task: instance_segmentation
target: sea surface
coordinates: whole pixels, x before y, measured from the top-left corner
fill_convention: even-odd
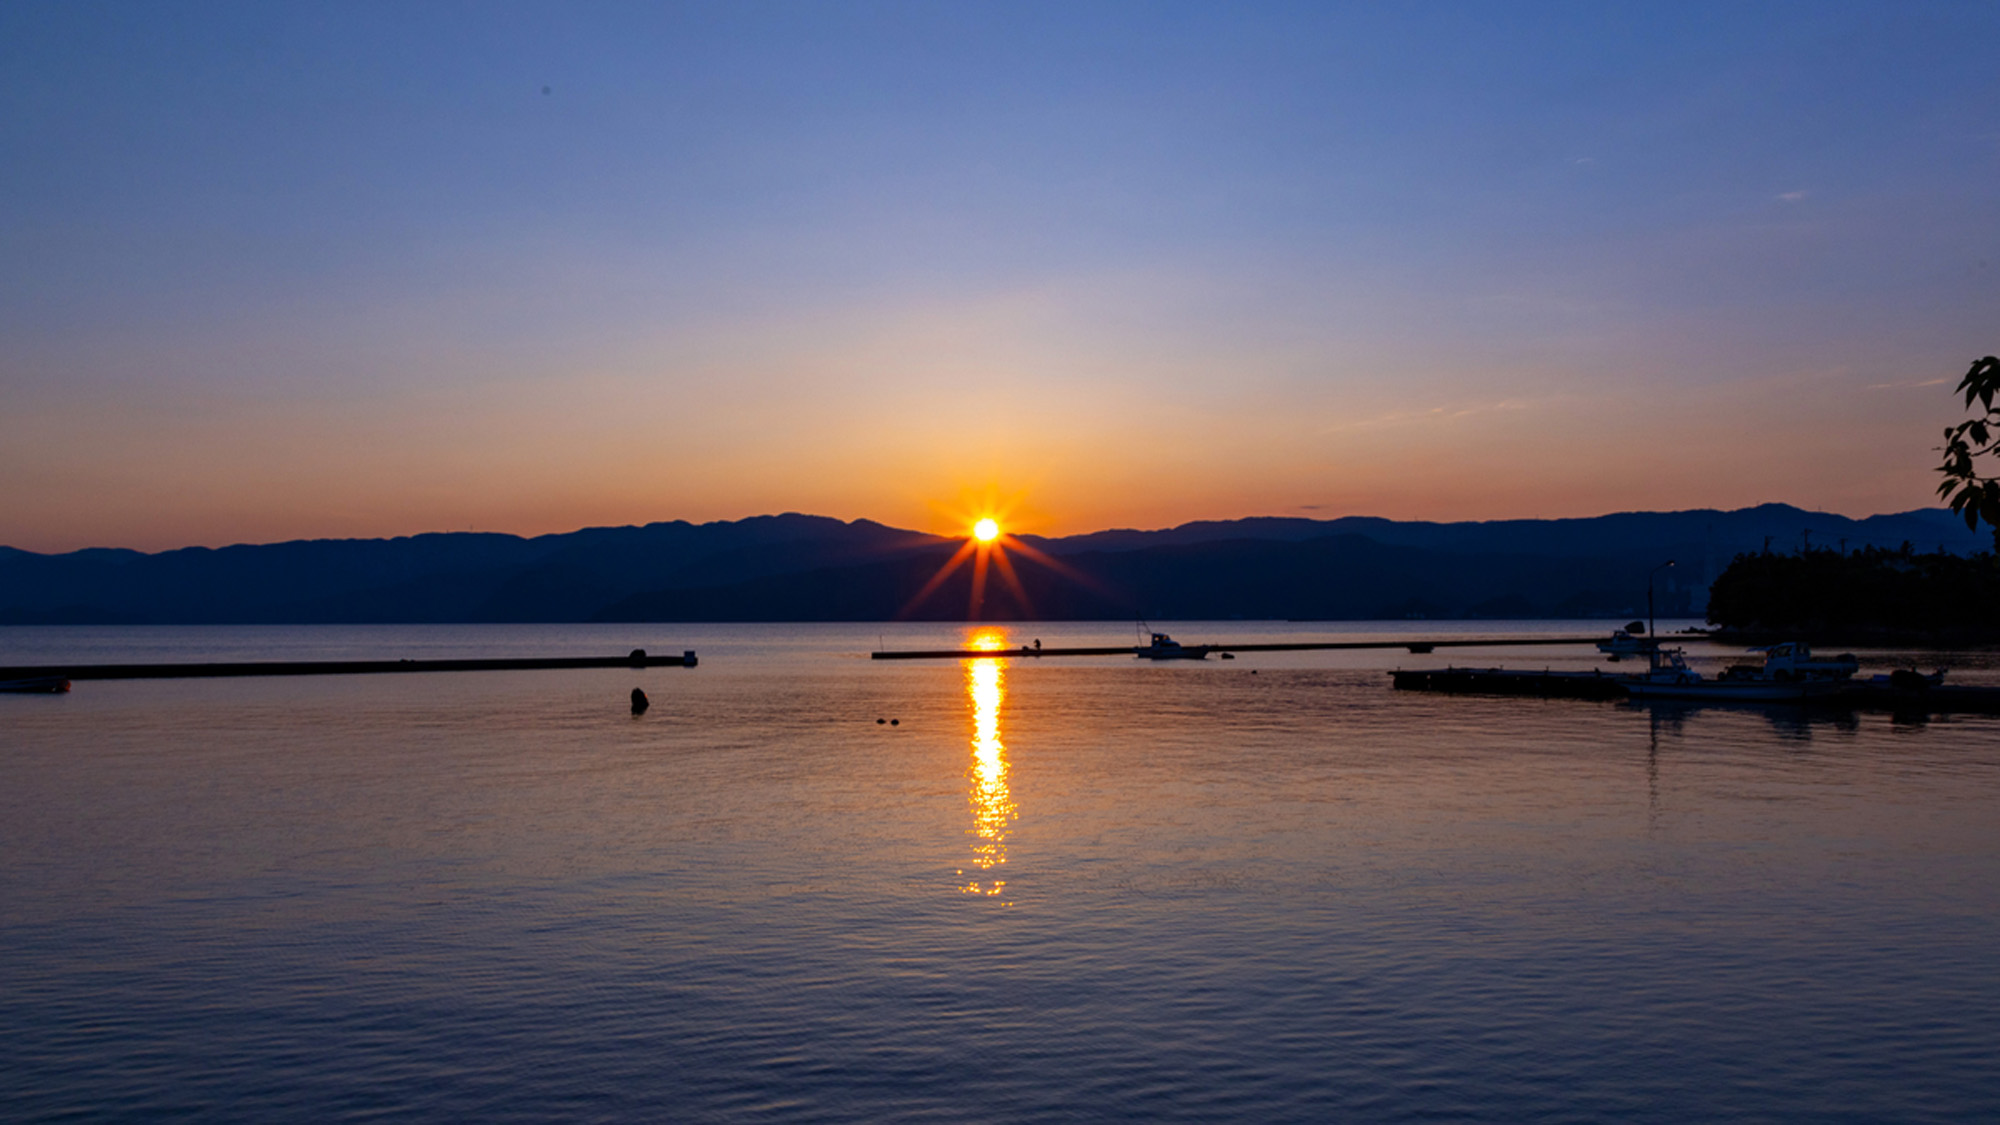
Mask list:
[[[873,649],[1130,643],[1132,625],[1064,622],[978,630],[940,625],[0,628],[0,662],[394,658],[698,651],[699,667],[79,683],[69,696],[0,696],[0,1120],[1327,1121],[2000,1121],[2000,720],[1430,695],[1391,691],[1386,670],[1439,664],[1596,667],[1586,648],[1273,653],[1161,665],[1122,657],[873,662]],[[1154,623],[1187,642],[1603,633],[1608,623],[1544,622]],[[1863,652],[1864,671],[1949,664],[1957,682],[2000,682],[1992,655]],[[1739,653],[1696,642],[1689,653],[1711,671]]]

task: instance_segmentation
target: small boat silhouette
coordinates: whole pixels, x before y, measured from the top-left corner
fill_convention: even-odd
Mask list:
[[[1156,660],[1181,659],[1205,659],[1215,646],[1205,645],[1185,646],[1175,641],[1166,633],[1150,633],[1150,644],[1135,647],[1135,655],[1140,658]]]

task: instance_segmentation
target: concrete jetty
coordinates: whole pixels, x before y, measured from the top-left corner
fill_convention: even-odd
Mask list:
[[[1470,647],[1501,647],[1547,645],[1593,645],[1603,637],[1537,637],[1472,638],[1448,638],[1421,640],[1320,642],[1268,642],[1237,644],[1204,641],[1187,647],[1202,647],[1214,652],[1243,653],[1247,652],[1405,649],[1413,653],[1427,653],[1439,648]],[[882,650],[871,653],[871,658],[879,660],[1133,655],[1145,645],[1112,646],[987,649]]]
[[[1399,689],[1464,694],[1520,695],[1588,699],[1620,699],[1628,696],[1622,677],[1598,671],[1566,672],[1498,669],[1447,668],[1423,670],[1398,670],[1391,673],[1394,686]]]
[[[1396,689],[1457,694],[1525,696],[1609,700],[1626,699],[1625,676],[1596,671],[1537,671],[1494,668],[1399,669],[1390,673]],[[1684,708],[1710,706],[1733,707],[1793,707],[1877,711],[1910,714],[2000,714],[2000,689],[1977,685],[1943,685],[1920,688],[1899,688],[1868,681],[1849,681],[1833,694],[1788,701],[1660,701],[1666,705]]]
[[[471,659],[218,662],[115,664],[59,664],[32,666],[0,667],[0,682],[52,678],[75,681],[102,680],[370,674],[608,668],[693,667],[699,663],[694,650],[677,655],[650,656],[637,649],[629,655],[608,657],[539,657]]]

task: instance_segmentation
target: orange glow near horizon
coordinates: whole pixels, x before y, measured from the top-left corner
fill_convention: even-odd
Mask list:
[[[999,484],[990,482],[980,485],[960,485],[954,498],[947,500],[932,499],[926,502],[933,515],[932,529],[947,535],[962,534],[983,542],[993,542],[1005,534],[1008,527],[1039,527],[1049,522],[1045,514],[1035,510],[1025,489],[1004,490]]]
[[[943,585],[968,559],[973,564],[967,619],[976,620],[982,616],[989,570],[996,570],[1023,614],[1031,617],[1035,609],[1010,557],[1010,550],[1080,583],[1091,584],[1089,579],[1005,530],[1002,521],[1024,501],[1023,492],[1001,498],[996,487],[988,487],[981,496],[962,492],[958,511],[941,504],[933,506],[949,515],[958,526],[971,528],[969,537],[905,604],[899,616],[912,612]],[[975,516],[977,512],[993,513]]]
[[[997,570],[1000,579],[1012,594],[1022,615],[1032,617],[1035,609],[1009,555],[1010,550],[1081,583],[1090,584],[1089,579],[1006,531],[1003,523],[1025,503],[1025,492],[1019,491],[1003,496],[997,486],[991,484],[980,490],[962,489],[956,504],[934,502],[931,507],[957,526],[971,529],[967,539],[904,605],[898,617],[911,613],[942,586],[968,559],[973,565],[966,617],[974,621],[982,616],[989,570]]]

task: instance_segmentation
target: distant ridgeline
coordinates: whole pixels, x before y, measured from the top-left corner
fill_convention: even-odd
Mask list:
[[[353,623],[655,621],[659,622],[965,620],[972,605],[972,566],[962,566],[920,603],[911,600],[950,559],[961,541],[856,521],[788,514],[698,525],[676,522],[533,537],[453,532],[392,539],[304,541],[145,553],[108,548],[48,556],[0,547],[0,623]],[[1739,510],[1617,514],[1587,519],[1433,523],[1354,517],[1331,520],[1263,518],[1195,523],[1163,531],[1113,531],[1026,542],[1060,561],[1064,574],[1013,552],[1019,592],[992,567],[974,616],[980,619],[1328,619],[1594,617],[1626,619],[1645,612],[1647,574],[1670,557],[1678,562],[1655,577],[1659,616],[1700,616],[1709,603],[1709,586],[1732,556],[1823,546],[1977,552],[1989,542],[1941,509],[1855,519],[1775,505]]]
[[[1847,553],[1819,549],[1786,554],[1760,553],[1738,556],[1713,583],[1707,617],[1714,624],[1753,639],[1803,639],[1824,644],[2000,642],[2000,558],[1989,552],[1970,556],[1946,553],[1915,553],[1907,546],[1895,551],[1873,548]]]

